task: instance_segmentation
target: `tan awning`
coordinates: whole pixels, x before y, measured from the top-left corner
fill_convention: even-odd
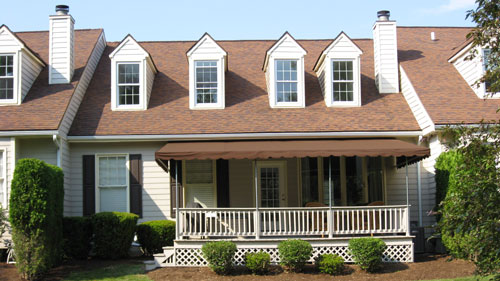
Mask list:
[[[430,155],[430,149],[403,141],[394,139],[337,139],[335,140],[277,140],[233,141],[203,142],[172,142],[168,143],[155,153],[156,160],[181,160],[204,159],[256,159],[279,158],[345,156],[375,157],[379,156],[386,157],[393,156],[398,157],[398,167],[404,166],[407,158],[409,164],[416,162]]]

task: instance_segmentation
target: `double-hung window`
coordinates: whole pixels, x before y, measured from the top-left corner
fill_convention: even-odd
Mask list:
[[[490,69],[491,65],[490,66],[489,58],[491,54],[491,50],[489,49],[483,49],[483,71],[485,72]],[[490,92],[491,81],[485,81],[484,83],[485,91],[486,93]]]
[[[298,83],[297,70],[298,60],[276,60],[276,103],[297,102],[298,100]]]
[[[5,152],[4,150],[0,150],[0,206],[1,204],[4,209],[6,207],[7,203],[7,194],[5,177],[6,171],[5,172],[6,167],[5,158]]]
[[[195,76],[196,82],[195,82],[196,104],[213,104],[217,103],[218,86],[217,71],[217,61],[195,61]]]
[[[333,102],[350,102],[354,101],[354,89],[355,85],[354,74],[354,69],[353,60],[332,60],[332,76]]]
[[[14,99],[14,55],[0,55],[0,100],[10,100]]]
[[[128,155],[99,155],[96,157],[97,167],[97,195],[99,212],[113,211],[124,212],[129,212],[129,205],[128,184],[129,180],[128,175]]]
[[[118,89],[118,105],[140,105],[140,70],[139,63],[118,63],[118,81],[117,85]]]

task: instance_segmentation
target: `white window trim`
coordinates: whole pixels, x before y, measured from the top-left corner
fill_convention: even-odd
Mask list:
[[[111,101],[112,111],[121,110],[125,111],[130,110],[130,111],[139,110],[146,110],[146,101],[145,103],[146,95],[145,93],[146,89],[145,85],[146,77],[146,73],[145,69],[146,65],[146,60],[143,56],[139,58],[135,58],[128,60],[121,60],[113,59],[112,61],[111,78],[112,76],[111,87],[111,97],[112,97]],[[118,64],[139,64],[139,104],[135,105],[119,105],[118,77]]]
[[[102,157],[121,157],[125,156],[126,160],[126,167],[127,171],[126,176],[126,192],[127,204],[127,208],[126,212],[130,212],[130,174],[129,155],[128,153],[125,153],[121,154],[95,154],[95,201],[96,214],[100,212],[100,197],[99,174],[99,158]]]
[[[204,55],[192,54],[189,58],[189,103],[190,109],[194,110],[199,109],[203,110],[206,109],[225,109],[225,55]],[[196,103],[196,69],[195,65],[196,61],[217,61],[217,103]]]
[[[19,66],[20,63],[19,54],[21,52],[17,51],[15,52],[8,52],[0,53],[0,56],[11,55],[13,56],[13,74],[14,72],[13,79],[13,98],[11,99],[0,99],[0,105],[19,105],[20,103],[20,87],[19,82],[20,76],[21,74],[19,70],[21,69]]]
[[[270,96],[271,108],[305,108],[305,87],[304,56],[300,55],[301,56],[285,56],[274,54],[270,56],[269,70],[270,90],[271,94]],[[277,82],[277,73],[276,60],[297,60],[297,102],[277,102],[277,92],[276,88]]]
[[[329,72],[325,76],[325,84],[327,96],[326,98],[327,106],[332,107],[357,107],[361,106],[361,101],[360,94],[361,96],[360,81],[360,61],[359,57],[350,57],[342,58],[338,57],[328,58],[328,63],[326,71]],[[334,101],[333,88],[333,61],[353,61],[353,82],[354,80],[353,89],[353,101]]]
[[[480,90],[483,94],[483,98],[488,99],[499,99],[500,97],[500,92],[488,92],[486,88],[486,83],[484,82],[480,84],[481,89]],[[485,50],[486,50],[490,48],[482,48],[480,49],[481,55],[481,76],[483,76],[486,72],[486,67]]]
[[[3,202],[0,202],[2,205],[3,209],[6,209],[8,204],[7,184],[7,156],[6,149],[0,149],[0,153],[4,154],[3,155],[2,163],[3,167],[2,175],[3,175],[0,179],[2,179],[2,184],[0,187],[2,190],[4,198],[3,197]]]

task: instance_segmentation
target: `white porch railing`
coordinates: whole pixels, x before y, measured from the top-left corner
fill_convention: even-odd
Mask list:
[[[227,208],[193,209],[183,208],[179,209],[179,222],[177,226],[178,239],[195,236],[224,237],[256,236],[254,237],[271,236],[338,236],[368,234],[408,234],[408,209],[406,205],[397,206],[374,206],[352,207],[332,207],[331,211],[328,207],[312,208],[261,208],[257,211],[252,208]]]

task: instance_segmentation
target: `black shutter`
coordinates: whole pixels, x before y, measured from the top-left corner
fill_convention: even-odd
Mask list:
[[[142,173],[143,171],[142,158],[141,154],[129,154],[130,178],[130,212],[136,214],[142,219],[142,192],[143,178]]]
[[[221,208],[225,208],[229,207],[229,173],[228,160],[218,159],[216,162],[216,167],[217,189],[217,207]]]
[[[89,216],[95,213],[95,155],[83,155],[83,216]]]
[[[179,197],[180,207],[182,207],[183,198],[182,187],[182,161],[180,160],[170,160],[169,162],[170,180],[170,195],[171,217],[174,218],[176,217],[175,209],[176,207],[176,183],[175,179],[176,175],[176,166],[177,168],[178,182],[180,192],[179,193]]]

